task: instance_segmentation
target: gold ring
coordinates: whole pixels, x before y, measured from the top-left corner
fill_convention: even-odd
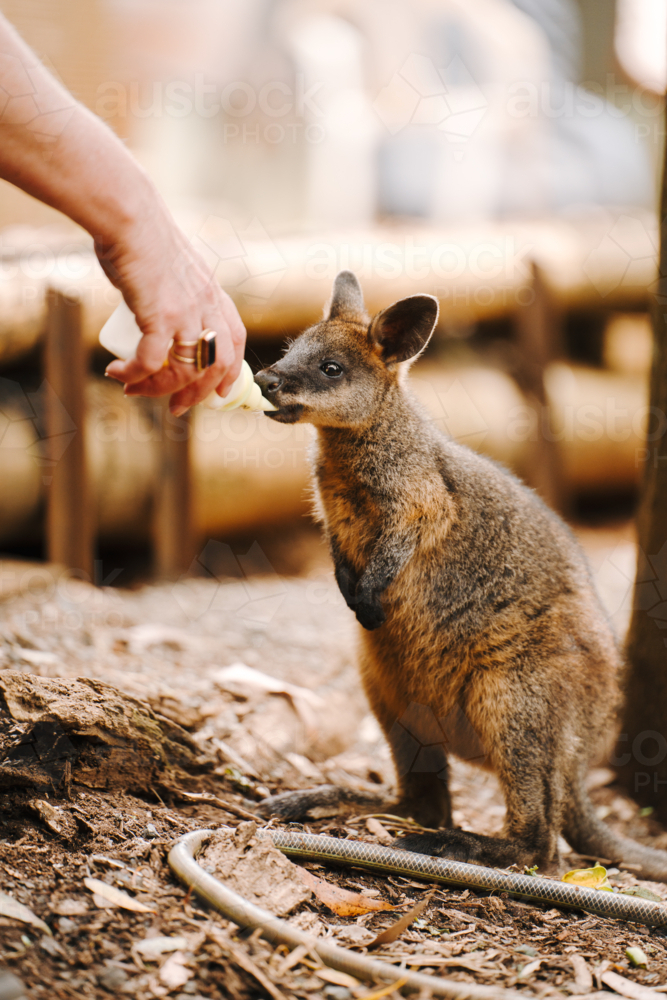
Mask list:
[[[190,358],[180,355],[174,350],[174,346],[172,346],[169,351],[169,355],[179,362],[186,364],[196,364],[196,358]]]
[[[216,357],[216,332],[210,329],[206,329],[198,340],[188,341],[174,340],[168,352],[171,357],[184,364],[194,364],[199,373],[214,364]],[[195,347],[195,357],[187,357],[177,353],[176,347]]]

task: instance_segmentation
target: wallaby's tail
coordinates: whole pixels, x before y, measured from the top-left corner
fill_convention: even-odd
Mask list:
[[[597,817],[594,806],[585,789],[583,777],[570,785],[568,800],[565,804],[565,819],[563,833],[566,840],[575,851],[584,855],[609,859],[614,862],[624,862],[629,865],[637,866],[633,871],[640,879],[644,879],[667,882],[667,852],[644,846],[613,831]]]

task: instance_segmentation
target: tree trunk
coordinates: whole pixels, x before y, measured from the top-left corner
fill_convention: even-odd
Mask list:
[[[654,349],[650,389],[650,413],[645,467],[638,518],[639,553],[632,614],[627,646],[628,666],[624,687],[625,700],[620,737],[612,762],[619,770],[619,778],[633,798],[643,806],[652,806],[658,819],[667,824],[667,160],[663,172],[660,214],[660,248],[658,284],[653,306]]]

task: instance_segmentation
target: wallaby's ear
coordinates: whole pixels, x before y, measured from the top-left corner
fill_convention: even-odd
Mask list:
[[[331,301],[327,319],[333,319],[346,316],[351,317],[363,315],[365,310],[362,291],[355,274],[350,271],[344,270],[337,275],[334,282]]]
[[[438,318],[439,306],[437,298],[429,295],[419,294],[400,300],[379,313],[373,319],[369,328],[369,341],[380,349],[382,359],[387,364],[405,361],[418,355],[428,343]]]

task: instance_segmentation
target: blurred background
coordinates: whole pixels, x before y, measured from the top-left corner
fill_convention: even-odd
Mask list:
[[[0,0],[0,9],[62,82],[116,131],[138,157],[241,311],[249,336],[246,356],[255,370],[275,360],[284,341],[320,316],[338,269],[352,267],[361,280],[371,312],[419,290],[439,296],[441,323],[427,353],[413,369],[413,386],[441,429],[512,467],[581,529],[601,525],[605,542],[631,546],[631,518],[641,474],[666,417],[649,412],[647,384],[658,238],[656,212],[664,138],[664,95],[667,72],[667,5],[657,0],[115,0]],[[309,519],[306,493],[309,428],[276,426],[258,413],[219,414],[199,407],[186,419],[168,420],[161,402],[123,399],[121,389],[100,377],[110,358],[97,344],[98,331],[119,300],[94,259],[90,238],[58,213],[0,181],[0,552],[15,559],[57,559],[102,581],[125,585],[157,575],[309,574],[328,563]],[[62,529],[52,492],[67,462],[91,511],[84,553],[69,557],[56,536]],[[75,413],[59,380],[68,362],[57,335],[63,324],[75,326],[85,346],[85,405]],[[231,551],[248,553],[242,568],[224,563]]]

